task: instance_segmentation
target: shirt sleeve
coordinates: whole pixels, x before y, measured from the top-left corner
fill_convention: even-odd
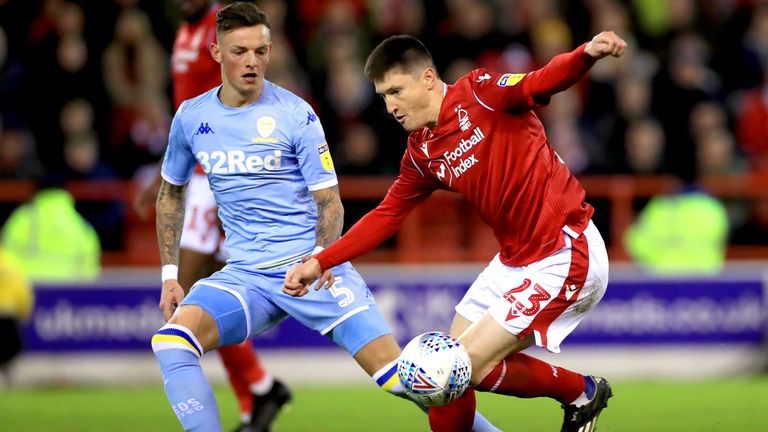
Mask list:
[[[196,160],[192,152],[191,145],[183,130],[181,118],[185,105],[182,104],[173,119],[169,136],[169,142],[165,154],[161,171],[161,175],[165,181],[178,186],[186,184],[191,176],[195,166]]]
[[[573,51],[556,56],[546,65],[540,69],[527,73],[507,73],[501,74],[481,69],[475,70],[470,74],[474,95],[481,104],[491,110],[521,111],[548,104],[552,95],[565,90],[572,86],[585,76],[596,60],[584,52],[586,43]]]
[[[295,119],[295,148],[299,166],[302,175],[310,191],[316,191],[337,185],[338,183],[329,147],[327,143],[321,123],[314,111],[308,103],[302,101],[297,107],[294,113]]]
[[[425,200],[442,184],[431,176],[423,176],[410,155],[407,149],[401,164],[400,173],[381,203],[352,226],[346,234],[315,256],[323,270],[333,267],[362,255],[370,251],[396,232],[404,220],[414,207]]]

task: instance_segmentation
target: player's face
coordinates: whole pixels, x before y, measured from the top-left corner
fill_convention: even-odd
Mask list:
[[[269,29],[264,24],[251,27],[243,27],[219,35],[218,43],[211,46],[211,52],[214,59],[221,64],[223,83],[245,97],[259,93],[262,87],[272,48]]]
[[[408,73],[398,69],[393,69],[385,74],[383,78],[374,82],[376,91],[384,100],[388,112],[409,132],[425,126],[436,118],[430,109],[429,86],[423,73]]]

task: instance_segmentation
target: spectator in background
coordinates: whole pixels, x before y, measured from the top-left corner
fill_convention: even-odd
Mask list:
[[[423,34],[426,24],[426,9],[424,3],[420,0],[384,0],[371,3],[370,15],[371,21],[375,31],[378,35],[409,34],[417,37]]]
[[[91,103],[85,99],[79,97],[69,101],[63,106],[59,117],[60,127],[62,132],[65,137],[71,136],[79,134],[90,133],[94,131],[94,109]]]
[[[30,132],[22,128],[9,128],[3,129],[0,124],[0,179],[15,180],[32,180],[41,178],[43,174],[43,169],[38,159],[34,138]]]
[[[29,48],[24,48],[25,67],[22,74],[23,80],[17,96],[20,113],[34,134],[36,143],[50,145],[49,149],[39,155],[46,169],[57,170],[62,168],[62,147],[63,139],[59,124],[60,111],[67,102],[77,97],[93,100],[98,99],[101,92],[99,70],[95,68],[94,55],[88,48],[83,33],[85,25],[83,9],[79,5],[65,1],[45,1],[29,29]],[[56,90],[41,96],[42,87]],[[40,103],[40,97],[45,97],[45,103]]]
[[[0,244],[20,263],[25,275],[33,282],[72,281],[83,281],[94,280],[99,276],[101,248],[97,234],[91,225],[76,211],[73,197],[66,191],[54,186],[43,186],[30,202],[19,207],[13,212],[2,228],[0,235]]]
[[[708,66],[709,53],[707,45],[702,36],[692,32],[679,34],[672,42],[666,67],[660,71],[654,81],[653,112],[662,123],[668,142],[675,144],[665,147],[665,157],[671,170],[679,176],[688,177],[687,172],[695,170],[695,144],[690,130],[684,126],[689,124],[689,120],[692,109],[701,102],[715,99],[719,95],[720,85],[718,77]]]
[[[20,330],[21,325],[28,319],[32,312],[34,294],[31,286],[21,271],[22,265],[9,254],[0,249],[0,339],[2,343],[0,347],[0,374],[5,376],[6,382],[10,384],[10,371],[11,361],[23,350],[23,342]]]
[[[745,98],[738,117],[738,136],[741,147],[748,157],[750,168],[753,172],[768,172],[768,60],[766,60],[762,85],[749,91]]]
[[[151,94],[163,92],[166,86],[168,71],[168,61],[166,53],[153,35],[147,15],[138,8],[126,8],[121,11],[116,23],[114,40],[105,49],[103,60],[103,72],[104,82],[112,102],[111,143],[115,146],[123,144],[130,133],[131,127],[138,116],[142,101]]]
[[[665,137],[664,132],[659,123],[654,119],[650,117],[644,117],[631,121],[627,127],[624,145],[625,156],[623,165],[620,169],[621,172],[640,175],[650,175],[663,173],[665,171],[664,167],[663,156],[665,145]]]
[[[64,146],[65,169],[63,173],[66,180],[115,180],[117,177],[113,169],[100,156],[98,139],[95,133],[84,132],[68,136]],[[119,250],[123,244],[124,207],[122,202],[117,201],[80,201],[76,203],[77,210],[82,216],[95,230],[99,237],[102,248],[106,250]]]
[[[654,197],[640,213],[638,218],[626,233],[624,240],[626,248],[634,261],[649,272],[664,274],[716,274],[723,268],[729,228],[729,224],[725,207],[719,200],[709,195],[701,189],[690,179],[683,179],[684,186],[674,193]]]

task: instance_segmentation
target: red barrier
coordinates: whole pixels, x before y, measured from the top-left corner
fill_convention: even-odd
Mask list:
[[[438,191],[424,204],[416,208],[406,220],[396,236],[394,247],[378,249],[360,260],[368,262],[487,262],[497,251],[497,245],[489,229],[458,194]],[[124,233],[124,250],[103,253],[104,266],[156,265],[159,261],[155,237],[154,220],[142,221],[132,209],[132,201],[137,189],[130,181],[75,181],[66,185],[76,199],[84,201],[123,201],[126,209],[126,229]],[[634,205],[636,201],[674,190],[680,185],[674,178],[665,176],[638,177],[636,176],[585,176],[580,178],[587,191],[588,200],[607,200],[610,216],[610,236],[613,240],[608,248],[613,260],[627,260],[627,255],[620,240],[635,217]],[[723,198],[768,199],[768,175],[712,177],[704,179],[703,184],[713,195]],[[377,201],[383,197],[394,179],[387,177],[342,177],[339,182],[342,200],[348,205],[356,201]],[[28,182],[0,181],[0,203],[22,203],[34,194],[34,185]],[[729,246],[728,259],[768,259],[768,245],[756,246]]]

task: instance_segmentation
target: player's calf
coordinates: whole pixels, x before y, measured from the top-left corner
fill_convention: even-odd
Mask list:
[[[167,324],[156,332],[152,339],[152,348],[160,366],[164,381],[166,395],[177,417],[185,430],[205,432],[221,430],[219,414],[213,392],[201,369],[199,359],[203,352],[203,348],[193,333],[185,327],[173,324]]]

